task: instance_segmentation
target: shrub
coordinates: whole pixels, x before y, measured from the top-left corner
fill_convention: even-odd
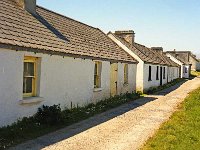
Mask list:
[[[46,106],[43,105],[41,108],[39,108],[37,112],[34,116],[35,120],[39,123],[41,124],[52,125],[59,124],[63,122],[63,118],[61,110],[60,105]]]

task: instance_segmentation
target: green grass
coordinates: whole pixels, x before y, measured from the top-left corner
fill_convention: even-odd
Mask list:
[[[200,76],[200,71],[191,71],[191,76],[194,77]]]
[[[168,121],[161,126],[161,127],[153,137],[148,140],[146,144],[142,149],[143,150],[195,150],[200,149],[200,88],[198,88],[198,89],[190,93],[188,97],[185,100],[179,107],[178,111],[173,114],[169,121]]]

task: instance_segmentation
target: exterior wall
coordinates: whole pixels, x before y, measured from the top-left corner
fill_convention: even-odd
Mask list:
[[[166,72],[164,73],[166,74],[165,79],[162,79],[162,85],[167,83],[167,77],[168,71],[167,66],[155,65],[149,64],[145,64],[144,67],[144,73],[145,71],[144,76],[144,91],[148,90],[149,88],[154,87],[160,86],[160,67],[164,67],[163,68],[165,67]],[[152,70],[151,68],[152,72],[152,80],[150,81],[148,81],[149,71],[149,66],[151,66]],[[156,80],[156,74],[157,66],[159,66],[159,80]]]
[[[177,67],[168,67],[168,71],[169,69],[168,74],[168,82],[170,82],[174,80],[175,79],[179,78],[179,68]]]
[[[118,83],[117,81],[118,85],[118,95],[129,92],[130,93],[135,92],[136,90],[136,66],[137,68],[136,64],[129,64],[128,67],[128,84],[124,84],[124,63],[118,63]]]
[[[136,91],[138,91],[143,92],[144,90],[144,73],[146,73],[144,69],[144,62],[140,61],[139,62],[137,66],[137,70],[136,81]]]
[[[190,77],[190,73],[191,69],[190,65],[183,65],[183,71],[182,69],[183,73],[183,78],[189,78]],[[187,70],[187,72],[185,72],[185,67]]]
[[[197,69],[197,62],[198,64],[197,60],[196,60],[192,57],[190,55],[189,60],[191,64],[192,64],[191,69],[192,70],[196,71]]]
[[[184,77],[184,73],[183,70],[184,64],[178,60],[173,56],[170,54],[166,54],[167,56],[168,57],[173,61],[179,65],[180,65],[180,70],[178,69],[179,74],[182,79]]]
[[[197,62],[197,71],[200,71],[200,62]]]
[[[123,44],[118,40],[111,34],[109,32],[108,36],[119,46],[125,51],[139,62],[137,65],[137,69],[136,73],[137,71],[136,78],[136,91],[140,91],[143,92],[144,86],[143,88],[144,84],[144,80],[143,79],[144,75],[143,77],[144,71],[144,62],[132,51]]]
[[[62,108],[74,106],[80,106],[110,97],[110,62],[102,61],[101,88],[94,90],[94,67],[95,63],[91,60],[85,60],[77,58],[76,59],[69,57],[56,56],[52,56],[45,54],[37,54],[26,52],[7,50],[0,49],[0,107],[0,114],[4,114],[0,116],[0,126],[8,125],[20,118],[33,115],[37,110],[37,109],[43,105],[49,105],[60,104]],[[37,97],[32,97],[34,98],[23,100],[23,66],[24,56],[30,56],[39,57],[40,61],[38,66],[39,72],[39,77],[38,92]],[[119,81],[119,89],[119,93],[123,93],[127,91],[131,92],[135,91],[136,73],[136,64],[129,64],[129,85],[125,88]],[[119,63],[119,80],[122,81],[123,77],[122,66],[123,64]],[[34,99],[35,103],[31,103]]]

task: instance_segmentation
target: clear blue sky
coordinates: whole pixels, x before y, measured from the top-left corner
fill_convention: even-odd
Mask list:
[[[150,47],[153,46],[162,46],[166,50],[191,50],[200,57],[200,0],[48,0],[37,0],[37,4],[44,7],[69,17],[87,24],[99,28],[105,32],[119,30],[134,30],[136,34],[136,42],[143,44]]]

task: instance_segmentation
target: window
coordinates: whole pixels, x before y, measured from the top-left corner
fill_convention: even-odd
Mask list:
[[[157,66],[156,75],[156,80],[159,80],[159,66]]]
[[[185,67],[185,73],[187,73],[187,67]]]
[[[36,73],[37,68],[36,67],[37,58],[35,57],[24,57],[24,64],[23,81],[23,96],[26,97],[31,97],[36,96],[36,82],[37,78]]]
[[[94,76],[94,88],[100,88],[101,86],[101,73],[102,63],[100,62],[95,62]]]
[[[125,64],[124,67],[124,84],[128,84],[128,64]]]
[[[164,66],[163,75],[163,79],[166,79],[166,71]]]
[[[149,72],[148,81],[151,81],[151,66],[149,66]]]

